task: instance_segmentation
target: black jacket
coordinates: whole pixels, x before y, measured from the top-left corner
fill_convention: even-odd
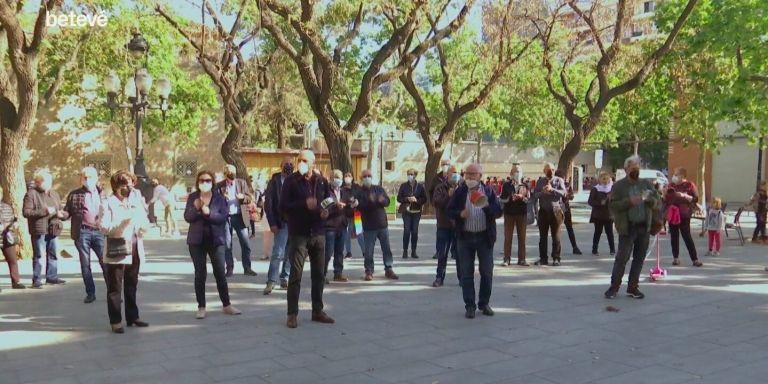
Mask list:
[[[588,203],[592,208],[590,218],[590,222],[603,221],[613,221],[609,208],[610,198],[610,193],[598,191],[597,187],[593,187],[590,192]]]
[[[361,213],[363,228],[364,231],[378,230],[387,228],[388,224],[386,208],[390,203],[390,199],[385,190],[380,186],[372,185],[370,188],[362,187],[358,190],[357,197],[359,204],[358,208]]]
[[[346,207],[343,209],[339,207],[338,203],[341,202],[347,204],[344,199],[343,191],[340,191],[340,199],[336,199],[336,194],[334,193],[333,188],[330,188],[330,197],[337,203],[330,207],[329,211],[329,215],[325,221],[325,227],[326,231],[337,231],[346,230],[347,224],[347,217],[346,215],[347,211]]]
[[[487,227],[485,232],[489,243],[492,246],[495,242],[497,237],[496,226],[496,219],[502,216],[502,209],[499,201],[492,187],[481,184],[488,199],[488,205],[483,210],[485,214]],[[463,236],[467,233],[463,230],[464,226],[464,220],[461,216],[461,213],[464,209],[467,202],[468,188],[466,184],[462,183],[453,194],[451,199],[447,207],[447,213],[450,218],[454,220],[459,238]]]
[[[416,182],[414,185],[409,182],[404,182],[399,188],[397,200],[400,204],[399,213],[415,211],[421,212],[422,207],[427,201],[426,191],[423,184]],[[416,197],[417,201],[412,203],[407,201],[407,198],[412,196]]]
[[[503,204],[503,210],[505,215],[526,215],[528,203],[530,196],[530,192],[527,185],[522,183],[518,184],[514,181],[508,181],[503,184],[500,199],[509,201]],[[525,196],[520,200],[513,200],[511,196],[519,193]]]
[[[321,211],[321,202],[330,196],[330,188],[326,179],[319,175],[312,175],[309,180],[297,172],[286,179],[282,188],[279,207],[281,213],[287,220],[289,235],[298,236],[316,236],[325,234],[324,220],[320,217]],[[310,210],[305,202],[310,197],[314,197],[317,201],[317,206]]]
[[[451,185],[448,181],[445,181],[437,186],[434,191],[432,198],[432,202],[435,208],[435,212],[437,224],[437,228],[447,229],[451,229],[454,227],[452,219],[447,214],[446,209],[452,195],[451,192],[452,187],[455,191],[456,186]]]
[[[282,173],[276,173],[272,175],[265,192],[264,209],[270,227],[274,226],[281,228],[285,225],[285,221],[280,212],[280,201],[283,185],[283,181],[281,181],[281,177]]]

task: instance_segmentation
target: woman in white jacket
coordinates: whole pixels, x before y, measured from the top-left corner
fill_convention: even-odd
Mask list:
[[[126,171],[118,171],[111,177],[110,181],[113,193],[102,206],[101,221],[101,230],[106,234],[107,244],[103,258],[105,276],[107,285],[107,301],[110,324],[114,333],[125,333],[122,326],[121,303],[122,292],[124,290],[126,323],[129,326],[145,327],[150,325],[140,319],[136,299],[136,295],[140,266],[144,261],[145,256],[142,237],[149,226],[145,208],[136,199],[130,198],[133,190],[133,184],[132,175]]]

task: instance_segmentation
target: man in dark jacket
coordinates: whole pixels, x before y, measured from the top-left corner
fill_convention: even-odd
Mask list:
[[[434,192],[437,186],[443,184],[447,179],[447,175],[448,171],[451,166],[451,161],[447,159],[443,159],[440,163],[440,172],[433,177],[432,182],[427,192],[429,197],[432,198],[434,196]],[[436,244],[436,251],[434,255],[433,254],[433,259],[437,259],[439,251]],[[433,206],[435,204],[432,202]]]
[[[350,206],[355,203],[356,196],[360,188],[360,186],[354,182],[353,174],[350,171],[344,174],[344,183],[341,189],[342,199],[347,205],[346,214],[348,229],[344,239],[346,253],[344,258],[351,258],[351,238],[356,237],[361,252],[364,252],[364,241],[362,233],[355,235],[354,218],[355,209]]]
[[[290,270],[290,259],[284,256],[288,237],[288,226],[279,210],[281,193],[285,180],[293,173],[294,169],[293,158],[290,156],[286,156],[282,159],[281,166],[281,172],[273,174],[271,179],[268,184],[266,191],[265,205],[264,207],[270,229],[274,236],[266,286],[263,292],[266,295],[270,294],[277,283],[279,278],[280,287],[284,289],[288,287],[288,278]]]
[[[358,208],[361,212],[365,246],[364,257],[365,276],[364,280],[369,281],[373,280],[374,264],[373,254],[376,240],[378,239],[382,250],[386,277],[394,280],[399,279],[398,275],[393,272],[393,258],[390,246],[386,208],[390,203],[390,199],[382,186],[373,185],[372,180],[372,176],[370,170],[366,170],[362,172],[362,186],[358,192],[357,200],[359,204]]]
[[[473,319],[478,308],[487,316],[493,316],[494,312],[489,305],[492,288],[493,266],[493,249],[496,238],[496,219],[502,216],[502,210],[499,200],[491,187],[482,184],[482,167],[478,164],[471,164],[465,170],[465,182],[455,190],[447,207],[448,216],[453,219],[456,224],[458,252],[461,274],[463,298],[466,310],[465,317]],[[475,256],[477,256],[481,280],[480,283],[479,296],[476,301],[474,279]]]
[[[33,252],[33,269],[32,288],[42,288],[41,273],[42,268],[40,260],[44,252],[46,255],[46,284],[65,284],[64,280],[60,279],[57,274],[57,249],[58,243],[57,238],[63,229],[61,218],[64,217],[59,196],[52,188],[52,175],[46,171],[37,171],[34,176],[34,187],[28,190],[23,200],[22,214],[27,218]]]
[[[659,205],[660,197],[649,181],[639,178],[641,159],[637,155],[626,158],[624,166],[627,176],[614,184],[611,190],[611,198],[609,204],[610,210],[615,220],[616,229],[619,235],[619,242],[611,277],[611,285],[604,295],[608,299],[615,298],[621,284],[627,262],[632,255],[632,263],[630,271],[627,292],[628,296],[638,299],[644,298],[644,294],[638,290],[639,279],[649,242],[650,232],[653,220],[653,212]]]
[[[574,255],[583,255],[577,244],[572,221],[572,213],[570,209],[570,203],[574,198],[573,186],[570,180],[565,180],[565,175],[564,171],[556,170],[555,175],[564,179],[565,181],[566,195],[563,199],[564,223]]]
[[[418,240],[418,229],[422,211],[422,207],[427,201],[426,191],[423,185],[416,180],[417,175],[417,171],[411,168],[407,172],[408,181],[400,185],[397,197],[397,200],[400,204],[399,210],[402,216],[404,225],[403,242],[403,258],[408,259],[408,246],[410,241],[411,251],[411,258],[418,258],[416,251]]]
[[[92,303],[95,299],[95,287],[91,267],[91,252],[95,253],[103,272],[102,258],[106,241],[99,228],[102,199],[101,192],[97,185],[98,181],[98,171],[92,167],[85,167],[81,173],[81,187],[72,191],[68,194],[64,211],[64,219],[71,219],[71,237],[75,244],[78,251],[82,276],[86,293],[84,303]]]
[[[226,266],[227,272],[226,276],[230,278],[233,274],[234,265],[233,248],[233,237],[232,232],[236,232],[240,245],[242,254],[241,256],[245,276],[256,276],[257,274],[251,269],[251,251],[248,233],[248,228],[246,224],[249,220],[247,209],[253,198],[248,184],[246,180],[240,178],[236,178],[236,170],[235,166],[230,164],[225,167],[225,179],[216,185],[219,191],[227,200],[229,211],[227,244],[225,252]]]
[[[530,195],[527,185],[518,181],[517,167],[515,165],[510,172],[511,178],[503,184],[500,200],[503,204],[504,218],[504,257],[503,266],[507,266],[511,265],[512,244],[514,233],[517,232],[518,242],[517,266],[529,266],[526,260],[526,243],[527,221],[528,203]]]
[[[328,216],[325,222],[325,266],[324,270],[325,282],[328,283],[327,272],[331,259],[333,259],[333,280],[336,282],[347,282],[348,278],[343,275],[344,245],[344,237],[347,232],[346,202],[344,201],[341,189],[343,182],[343,173],[339,170],[333,170],[330,182],[330,198],[323,204],[327,204]]]
[[[449,250],[456,261],[457,278],[461,284],[461,277],[459,271],[460,264],[456,256],[456,237],[453,222],[448,216],[446,210],[448,203],[453,195],[460,181],[460,177],[456,171],[455,166],[451,166],[446,173],[446,181],[436,187],[432,199],[435,210],[437,225],[436,240],[438,252],[438,261],[436,277],[432,287],[439,287],[443,285],[447,266],[447,262]]]
[[[291,263],[291,268],[287,298],[287,327],[297,328],[298,303],[305,256],[309,256],[311,271],[312,322],[333,323],[333,319],[324,312],[322,297],[324,286],[324,263],[325,232],[324,221],[329,217],[329,211],[322,208],[322,202],[331,196],[331,192],[328,183],[323,177],[313,171],[315,156],[312,151],[306,150],[298,155],[298,172],[293,174],[286,180],[282,190],[280,202],[280,211],[287,219],[289,231],[287,253]]]
[[[539,244],[539,259],[534,265],[548,265],[547,244],[549,231],[551,232],[552,240],[552,252],[553,266],[559,266],[561,262],[560,228],[564,220],[563,200],[566,196],[565,181],[561,178],[554,175],[554,165],[547,163],[544,167],[544,176],[540,177],[536,183],[534,195],[539,207],[537,221],[540,235]]]

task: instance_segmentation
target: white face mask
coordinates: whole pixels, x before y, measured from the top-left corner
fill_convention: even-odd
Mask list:
[[[301,175],[306,175],[309,171],[309,165],[305,162],[300,162],[298,166],[298,170]]]
[[[408,175],[408,181],[411,182],[415,181],[415,179],[416,177],[412,175]]]
[[[340,188],[342,185],[342,180],[340,179],[334,179],[333,182],[334,187],[336,188]]]
[[[372,184],[372,177],[368,176],[369,177],[364,177],[362,180],[362,184],[367,187],[370,187]]]
[[[675,175],[671,178],[671,182],[674,184],[676,184],[680,182],[681,181],[679,176]]]
[[[344,183],[347,185],[351,185],[352,181],[352,177],[345,177],[344,179]]]
[[[87,188],[87,189],[91,191],[95,191],[97,188],[97,182],[95,179],[91,179],[89,178],[83,182],[83,186]]]
[[[479,185],[479,181],[475,180],[465,180],[465,182],[467,186],[469,189],[473,189],[477,187]]]
[[[199,190],[204,193],[207,193],[211,191],[212,189],[212,183],[200,183],[199,186]]]

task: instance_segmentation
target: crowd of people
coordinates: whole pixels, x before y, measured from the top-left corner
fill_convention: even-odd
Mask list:
[[[264,221],[271,242],[264,241],[269,264],[264,295],[269,295],[277,287],[287,290],[287,327],[296,329],[304,262],[310,261],[312,322],[331,323],[335,321],[324,311],[323,289],[330,282],[345,283],[344,260],[352,256],[351,241],[356,238],[364,257],[364,281],[375,280],[376,263],[374,257],[377,241],[380,248],[385,279],[396,280],[387,211],[392,201],[384,187],[374,184],[370,170],[363,170],[357,183],[352,173],[333,169],[326,178],[315,166],[315,153],[306,149],[295,158],[287,156],[264,188],[253,188],[248,181],[237,177],[235,167],[228,164],[221,175],[205,169],[196,175],[194,191],[187,196],[183,218],[189,225],[186,241],[194,269],[194,289],[198,307],[195,318],[206,318],[205,284],[209,259],[225,315],[237,315],[242,312],[231,304],[227,280],[235,272],[234,238],[239,242],[243,275],[257,276],[252,267],[250,240],[256,232],[254,222]],[[474,318],[477,312],[493,317],[490,304],[494,265],[493,250],[497,237],[497,220],[503,220],[503,267],[511,267],[515,234],[517,266],[530,267],[526,253],[527,227],[536,223],[539,233],[537,267],[562,265],[561,227],[566,226],[573,254],[582,254],[576,243],[569,201],[574,198],[571,183],[551,164],[546,164],[537,180],[522,178],[516,165],[505,180],[484,178],[481,164],[470,164],[461,172],[446,159],[428,188],[418,180],[418,170],[410,169],[396,196],[403,225],[403,259],[416,258],[421,217],[428,204],[433,206],[436,220],[436,272],[432,287],[443,287],[450,257],[455,260],[456,278],[461,286],[466,318]],[[27,220],[33,257],[32,288],[66,283],[57,275],[58,241],[65,220],[71,220],[70,234],[79,254],[86,304],[96,301],[96,289],[91,268],[91,254],[97,256],[107,288],[108,318],[114,333],[124,333],[122,311],[124,303],[126,326],[148,327],[138,314],[137,289],[141,266],[145,261],[143,237],[150,227],[150,203],[163,203],[166,235],[177,231],[169,190],[153,179],[154,194],[146,200],[136,187],[136,176],[126,171],[115,172],[110,179],[111,194],[104,195],[95,168],[87,167],[81,171],[81,186],[69,193],[63,203],[52,187],[52,176],[47,171],[37,171],[23,202],[21,216]],[[594,227],[591,255],[599,256],[601,237],[605,232],[609,252],[615,259],[606,298],[615,298],[621,286],[626,265],[632,257],[626,293],[640,300],[639,279],[651,237],[669,230],[674,265],[680,265],[680,240],[681,236],[693,266],[702,267],[691,233],[691,220],[698,206],[699,193],[684,168],[677,168],[667,187],[639,177],[642,160],[634,155],[624,162],[626,177],[616,180],[610,173],[600,173],[589,192],[590,220]],[[25,289],[18,272],[17,257],[21,243],[19,215],[8,205],[0,204],[3,254],[9,266],[12,288]],[[703,219],[708,238],[708,255],[720,256],[722,232],[728,222],[720,199],[713,198]],[[768,183],[763,182],[750,201],[758,219],[752,242],[766,242],[765,229],[768,206]],[[475,290],[475,264],[479,269],[479,292]]]

